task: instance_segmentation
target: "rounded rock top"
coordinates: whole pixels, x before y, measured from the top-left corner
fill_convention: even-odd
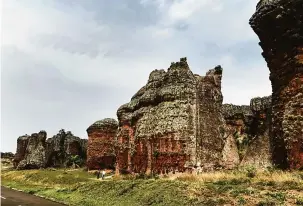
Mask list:
[[[90,126],[88,127],[87,132],[94,129],[102,129],[100,130],[106,129],[104,130],[109,129],[117,129],[118,127],[118,121],[112,118],[104,118],[106,119],[99,120],[94,123]]]

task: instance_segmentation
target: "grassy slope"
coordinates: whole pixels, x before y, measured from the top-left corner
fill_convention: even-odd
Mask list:
[[[151,179],[146,180],[129,178],[99,181],[95,177],[88,173],[81,170],[66,171],[45,169],[46,170],[14,171],[4,171],[1,175],[2,185],[20,189],[30,193],[44,196],[48,198],[52,198],[71,205],[130,205],[134,206],[139,205],[171,205],[175,206],[180,205],[222,205],[226,204],[237,205],[303,205],[303,172],[298,172],[288,173],[279,171],[259,173],[254,178],[248,178],[244,172],[224,172],[208,173],[197,176],[184,174],[175,178]]]

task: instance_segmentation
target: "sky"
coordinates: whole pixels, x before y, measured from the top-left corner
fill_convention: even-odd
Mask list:
[[[258,45],[259,39],[247,23],[254,12],[258,0],[108,0],[1,0],[1,7],[1,151],[16,152],[16,141],[19,136],[46,130],[50,138],[62,128],[72,131],[73,134],[82,138],[87,138],[86,128],[94,122],[107,117],[116,118],[116,112],[119,106],[127,102],[147,81],[150,72],[155,69],[167,69],[171,62],[177,61],[182,57],[187,57],[190,68],[195,73],[203,76],[209,70],[220,64],[223,68],[222,91],[225,103],[231,103],[239,105],[249,105],[250,98],[271,95],[271,85],[269,79],[269,72]]]

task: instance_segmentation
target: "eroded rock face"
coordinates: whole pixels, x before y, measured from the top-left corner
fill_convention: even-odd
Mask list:
[[[20,161],[17,167],[17,169],[37,169],[45,167],[46,162],[45,147],[45,143],[46,137],[47,135],[45,131],[41,131],[38,133],[34,133],[30,136],[28,138],[28,143],[26,149],[25,156],[24,154],[24,159]]]
[[[227,165],[227,168],[233,168],[240,165],[241,166],[253,166],[261,169],[272,165],[272,156],[271,152],[272,145],[272,141],[270,137],[271,125],[271,96],[266,97],[259,97],[251,99],[250,106],[244,105],[240,106],[229,104],[223,104],[223,113],[225,121],[225,135],[226,143],[223,152],[223,158]]]
[[[273,156],[274,164],[282,168],[299,168],[303,166],[303,82],[303,0],[284,0],[266,1],[264,0],[259,2],[255,13],[250,20],[250,24],[255,32],[259,37],[261,46],[263,50],[262,54],[266,61],[270,72],[270,78],[272,85],[272,103],[273,123],[272,127],[273,149]]]
[[[119,130],[117,135],[118,147],[116,172],[125,171],[140,173],[163,173],[179,171],[179,172],[195,166],[199,161],[204,169],[213,169],[221,163],[222,158],[223,140],[220,128],[223,127],[223,117],[221,113],[222,100],[221,85],[222,68],[219,66],[211,70],[203,77],[193,74],[189,68],[185,58],[181,58],[180,62],[172,63],[167,72],[163,70],[154,70],[150,75],[147,84],[138,91],[132,98],[130,102],[120,107],[117,112],[119,123]]]
[[[15,156],[13,160],[14,167],[16,168],[18,165],[20,161],[24,159],[26,153],[26,149],[28,144],[29,135],[23,135],[25,136],[20,136],[17,140],[17,147]]]
[[[88,169],[94,169],[107,168],[114,169],[116,159],[115,154],[115,140],[117,132],[118,126],[118,122],[113,119],[107,118],[96,122],[90,126],[87,130],[88,135],[87,158],[87,165]]]
[[[14,160],[14,167],[18,169],[35,169],[47,167],[65,167],[69,159],[68,158],[74,155],[79,155],[84,161],[86,156],[86,150],[87,140],[81,139],[78,137],[73,136],[71,132],[65,132],[64,130],[60,130],[60,132],[52,138],[46,140],[47,136],[46,131],[41,131],[38,133],[34,133],[30,136],[27,135],[19,137],[17,141],[17,151]]]
[[[271,96],[259,98],[253,98],[250,103],[250,107],[253,114],[253,119],[250,125],[249,134],[248,132],[249,138],[249,144],[247,150],[243,159],[241,162],[242,166],[248,165],[252,165],[258,168],[264,168],[272,166],[272,153],[271,146],[272,142],[270,137],[271,127],[271,120],[272,122],[271,113],[272,113]]]
[[[14,158],[14,154],[11,152],[1,152],[1,158],[13,159]]]
[[[247,146],[250,134],[250,129],[253,118],[253,115],[250,106],[244,105],[240,106],[229,104],[223,104],[223,114],[225,121],[225,129],[224,138],[226,143],[225,144],[223,152],[223,158],[227,168],[232,169],[239,165],[241,159],[242,160],[247,148]]]
[[[47,165],[49,167],[66,167],[69,159],[72,156],[78,155],[82,160],[86,159],[86,140],[75,136],[69,131],[65,132],[62,128],[62,130],[60,130],[58,134],[53,136],[52,138],[47,139],[46,143]]]

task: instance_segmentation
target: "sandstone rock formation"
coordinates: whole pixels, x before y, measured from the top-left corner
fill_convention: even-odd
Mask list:
[[[47,139],[46,143],[47,165],[49,167],[65,167],[67,166],[68,160],[71,156],[76,155],[80,156],[83,160],[85,160],[86,154],[86,144],[87,140],[83,139],[79,139],[81,138],[75,136],[69,131],[65,132],[62,128],[62,130],[60,130],[58,134],[53,136],[52,138]]]
[[[47,136],[46,131],[41,131],[38,133],[34,133],[30,136],[27,135],[19,137],[17,141],[17,149],[14,160],[14,167],[18,169],[35,169],[47,167],[66,166],[66,163],[69,157],[73,155],[78,155],[83,158],[85,158],[86,152],[86,145],[85,140],[82,140],[78,137],[73,136],[70,132],[66,132],[62,129],[57,136],[56,134],[53,138],[46,140]]]
[[[17,167],[17,169],[36,169],[45,167],[46,160],[45,151],[45,147],[46,133],[45,131],[41,131],[38,133],[34,133],[30,136],[28,137],[28,141],[24,157],[19,163]]]
[[[25,136],[20,136],[17,140],[17,147],[15,156],[13,160],[14,167],[16,168],[21,160],[23,160],[25,156],[26,150],[28,143],[29,135],[23,135]]]
[[[260,40],[260,45],[263,50],[262,54],[266,61],[270,72],[270,78],[272,85],[272,121],[273,155],[274,164],[282,168],[301,168],[303,165],[303,81],[303,0],[262,0],[258,3],[255,14],[250,18],[250,25],[258,36]]]
[[[203,77],[192,73],[187,64],[186,58],[181,58],[180,62],[172,63],[167,72],[163,70],[154,70],[150,75],[147,84],[143,87],[134,95],[129,103],[123,105],[118,109],[117,114],[119,122],[119,130],[117,136],[117,159],[116,172],[125,171],[139,173],[163,173],[179,171],[184,171],[195,166],[200,162],[203,169],[208,170],[213,169],[221,165],[223,144],[223,137],[224,129],[223,124],[224,120],[221,112],[222,102],[221,86],[222,68],[219,66],[211,70]]]
[[[113,169],[115,166],[116,157],[115,156],[115,140],[117,132],[118,126],[118,122],[113,119],[108,118],[98,121],[93,124],[87,129],[88,137],[87,161],[87,169],[95,169],[108,168]]]
[[[270,137],[271,125],[271,96],[266,97],[259,97],[251,99],[250,106],[244,105],[240,106],[229,104],[224,104],[222,109],[225,121],[225,135],[226,143],[224,149],[223,157],[227,168],[233,168],[239,165],[242,166],[254,166],[258,168],[265,168],[272,165],[272,141]]]
[[[13,159],[14,158],[14,154],[11,152],[1,152],[1,158]]]
[[[224,137],[226,142],[224,147],[223,154],[223,159],[227,168],[231,169],[239,165],[240,161],[245,153],[247,148],[250,133],[250,129],[253,117],[253,115],[250,106],[244,105],[240,106],[229,104],[224,104],[222,110],[225,121],[225,133]]]
[[[271,124],[272,119],[271,116],[271,96],[259,98],[253,98],[250,103],[250,107],[253,114],[253,118],[250,127],[248,135],[249,135],[249,144],[247,150],[243,159],[241,162],[242,166],[248,165],[252,165],[258,168],[264,168],[272,166],[272,155],[271,144],[273,143],[270,138]]]

